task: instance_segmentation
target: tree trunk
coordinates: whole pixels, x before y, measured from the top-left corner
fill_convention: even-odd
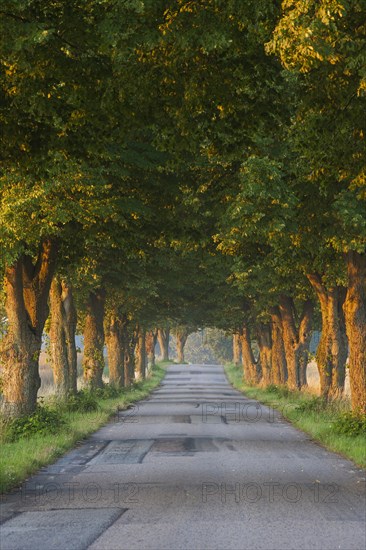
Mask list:
[[[177,362],[181,364],[185,362],[184,352],[185,338],[180,337],[176,339],[177,358]]]
[[[135,359],[136,357],[135,366],[135,377],[137,380],[141,380],[145,379],[146,373],[146,340],[145,336],[146,332],[143,327],[139,326],[137,329],[138,336],[137,337],[137,341],[135,349]]]
[[[294,303],[292,298],[283,295],[280,299],[280,309],[282,321],[284,346],[288,373],[288,378],[287,383],[289,388],[293,390],[301,388],[300,365],[303,364],[306,371],[308,353],[311,337],[311,326],[314,306],[312,300],[307,300],[304,304],[303,309],[298,328],[296,322],[296,312]],[[301,378],[304,379],[304,373]]]
[[[41,348],[43,328],[48,315],[48,299],[50,287],[56,264],[57,246],[54,242],[47,240],[41,244],[37,260],[35,266],[30,257],[22,256],[11,266],[5,268],[5,277],[4,281],[6,296],[6,310],[8,322],[8,331],[1,344],[1,357],[4,365],[3,378],[3,403],[2,408],[4,415],[12,418],[31,413],[35,410],[37,402],[37,393],[41,383],[39,373],[39,356]]]
[[[241,362],[241,335],[238,330],[238,332],[233,333],[233,362],[235,366],[239,366]]]
[[[72,289],[66,282],[55,277],[51,285],[50,296],[50,315],[51,313],[50,334],[51,360],[55,386],[57,395],[62,398],[66,397],[77,392],[77,356],[75,338],[77,315],[73,300]]]
[[[349,369],[352,409],[366,414],[366,254],[359,254],[355,252],[350,252],[346,255],[348,279],[348,287],[346,297],[343,308],[345,315],[346,327],[349,344]]]
[[[126,387],[130,386],[134,382],[135,368],[135,349],[137,342],[137,330],[129,331],[127,323],[123,332],[124,336],[125,357],[124,366],[124,378]]]
[[[84,330],[84,359],[83,364],[84,374],[84,378],[90,388],[94,389],[103,387],[103,382],[102,378],[104,367],[104,357],[103,353],[104,345],[104,310],[106,295],[104,289],[99,289],[93,292],[89,292],[89,297],[87,307],[87,311]]]
[[[304,347],[303,351],[300,355],[299,360],[299,378],[300,388],[302,389],[307,387],[308,386],[307,377],[307,368],[309,360],[309,348],[310,342],[308,342],[307,346]]]
[[[124,374],[125,349],[124,328],[127,320],[120,315],[117,309],[114,309],[108,317],[106,322],[105,339],[107,348],[107,352],[109,375],[109,383],[117,388],[123,387],[125,383]]]
[[[185,362],[184,352],[184,348],[188,337],[189,335],[189,330],[186,328],[181,327],[183,328],[178,328],[174,330],[174,335],[176,339],[177,358],[177,362],[181,364]]]
[[[244,380],[249,384],[257,383],[260,379],[260,367],[256,362],[254,356],[251,345],[251,339],[249,327],[244,323],[241,336],[242,352],[242,359],[244,375]]]
[[[69,370],[69,394],[77,394],[77,351],[75,338],[77,323],[77,313],[75,305],[72,287],[67,281],[61,280],[62,292],[62,298],[65,315],[65,332],[67,351]]]
[[[134,353],[128,348],[126,349],[125,356],[124,374],[125,386],[127,387],[131,385],[134,381],[135,361]]]
[[[271,311],[271,326],[272,348],[272,380],[275,385],[284,385],[287,381],[287,367],[283,336],[282,318],[279,307],[274,307]]]
[[[298,348],[296,351],[296,355],[298,362],[299,382],[300,388],[306,388],[307,384],[307,370],[309,359],[309,348],[311,340],[314,310],[314,303],[312,300],[308,300],[304,303],[298,331]]]
[[[344,315],[342,307],[345,297],[345,290],[341,287],[334,287],[327,289],[323,283],[321,277],[316,274],[311,274],[308,278],[317,294],[321,306],[322,324],[322,330],[319,344],[316,355],[317,365],[320,378],[320,392],[322,397],[329,399],[340,397],[343,393],[344,389],[345,375],[345,368],[347,357],[347,344]]]
[[[262,374],[262,382],[264,386],[270,385],[272,381],[272,349],[271,328],[269,324],[261,323],[257,325],[257,339],[259,350],[259,358]]]
[[[69,374],[68,353],[66,341],[65,327],[66,323],[62,297],[62,287],[59,279],[55,277],[52,282],[50,292],[50,313],[51,317],[50,328],[50,340],[51,362],[53,373],[54,383],[57,396],[63,398],[67,397],[69,390]]]
[[[157,338],[157,329],[154,329],[146,332],[146,345],[147,365],[149,370],[153,367],[155,366],[155,349]]]
[[[161,357],[162,361],[169,361],[169,345],[170,329],[168,328],[163,329],[159,328],[158,331],[158,340],[160,348]]]

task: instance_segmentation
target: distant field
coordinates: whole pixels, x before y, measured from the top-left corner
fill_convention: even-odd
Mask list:
[[[54,393],[54,388],[53,373],[50,365],[50,361],[45,350],[40,353],[39,369],[41,380],[41,385],[40,389],[38,393],[39,396],[46,397]],[[77,354],[78,360],[78,386],[82,381],[82,360],[83,356],[82,352]]]
[[[307,374],[309,390],[316,395],[319,395],[320,391],[319,380],[319,376],[317,366],[315,361],[311,361],[308,365]],[[350,393],[349,374],[348,369],[346,369],[345,392],[344,391],[345,396],[349,397]]]

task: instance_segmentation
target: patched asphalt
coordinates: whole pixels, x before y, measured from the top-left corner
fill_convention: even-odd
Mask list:
[[[284,420],[279,413],[243,396],[229,385],[221,365],[174,365],[169,367],[163,383],[146,399],[120,413],[107,425],[52,465],[41,470],[24,484],[20,490],[2,498],[0,550],[57,549],[63,550],[182,549],[263,549],[274,550],[297,549],[362,550],[366,547],[365,472],[337,454],[329,452]]]

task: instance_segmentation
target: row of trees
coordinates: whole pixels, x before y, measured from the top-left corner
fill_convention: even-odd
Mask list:
[[[65,375],[76,357],[73,342],[76,320],[72,297],[74,292],[85,343],[84,373],[92,388],[101,384],[104,340],[107,344],[112,382],[132,379],[134,347],[144,353],[143,334],[148,333],[148,351],[151,355],[155,327],[161,327],[160,346],[165,350],[169,326],[176,326],[182,345],[187,332],[202,326],[213,326],[239,334],[246,378],[251,382],[286,383],[292,388],[305,387],[307,355],[312,319],[323,330],[317,356],[322,395],[329,398],[342,394],[348,345],[353,409],[366,409],[366,218],[365,171],[366,7],[364,1],[323,0],[274,2],[267,0],[139,0],[127,2],[84,0],[61,2],[4,0],[0,11],[2,119],[0,197],[0,240],[7,326],[1,345],[4,411],[15,416],[34,410],[39,386],[38,361],[45,324],[49,323],[53,361],[60,387],[75,389],[74,375]],[[251,343],[256,338],[261,361],[254,360]]]
[[[215,212],[214,238],[218,249],[231,258],[231,281],[241,292],[244,321],[237,328],[242,343],[245,375],[249,381],[286,383],[294,390],[306,385],[306,365],[314,309],[322,336],[317,354],[322,396],[328,399],[343,393],[346,360],[349,347],[349,368],[353,408],[364,411],[366,406],[366,288],[365,115],[365,48],[365,2],[313,1],[305,3],[294,0],[279,4],[268,2],[181,2],[179,9],[171,10],[164,26],[165,42],[157,55],[176,69],[169,83],[173,90],[184,89],[184,102],[173,110],[176,123],[191,139],[208,161],[196,167],[204,179],[201,208],[210,203],[211,195],[220,203]],[[254,361],[251,345],[254,336],[259,348],[260,362]],[[201,31],[198,38],[193,21]]]

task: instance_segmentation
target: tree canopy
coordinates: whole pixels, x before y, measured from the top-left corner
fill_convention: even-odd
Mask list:
[[[0,242],[7,328],[1,347],[5,404],[9,414],[18,415],[34,409],[39,385],[38,358],[49,307],[66,307],[62,289],[74,289],[80,324],[89,335],[88,345],[95,360],[89,372],[103,374],[102,353],[105,334],[115,362],[129,363],[127,381],[133,376],[133,346],[141,351],[146,333],[153,337],[158,327],[170,327],[178,335],[203,326],[233,332],[240,337],[245,376],[252,382],[287,384],[292,388],[306,387],[306,369],[313,318],[323,333],[317,354],[322,396],[329,399],[343,393],[348,347],[353,409],[366,409],[366,145],[366,1],[322,0],[270,2],[266,0],[138,0],[123,2],[92,0],[71,1],[5,0],[0,8],[1,56],[0,90],[1,100]],[[252,340],[256,340],[259,356],[253,353]]]

